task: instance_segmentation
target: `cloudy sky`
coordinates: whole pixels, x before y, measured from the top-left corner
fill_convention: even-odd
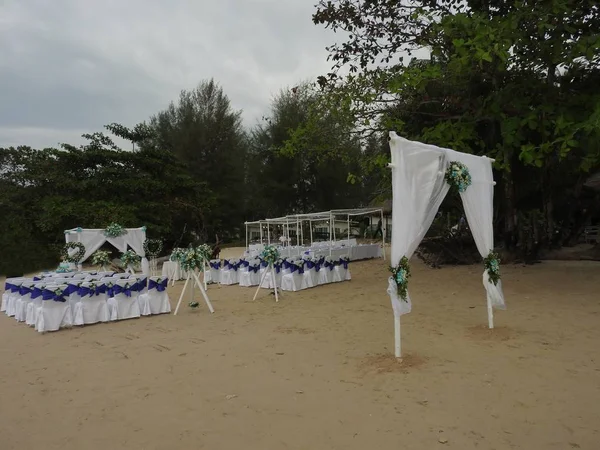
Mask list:
[[[242,109],[245,125],[252,126],[267,112],[270,99],[281,88],[326,73],[330,67],[324,47],[334,41],[333,33],[311,23],[316,0],[0,0],[0,146],[27,145],[39,148],[65,142],[81,144],[81,133],[100,131],[105,124],[116,122],[131,126],[146,119],[176,99],[181,90],[194,88],[201,80],[213,77],[221,84],[236,109]]]

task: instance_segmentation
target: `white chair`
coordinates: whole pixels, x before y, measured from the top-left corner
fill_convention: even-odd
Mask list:
[[[326,257],[320,265],[320,269],[318,273],[318,285],[328,284],[333,282],[333,271],[334,267],[333,263],[329,257]]]
[[[110,316],[107,298],[106,286],[102,284],[98,284],[91,282],[83,282],[79,288],[78,292],[80,300],[76,305],[73,314],[73,321],[74,325],[83,325],[109,321]]]
[[[107,302],[109,306],[110,319],[111,321],[128,319],[140,317],[140,310],[136,283],[133,283],[129,280],[117,280],[112,288],[113,296],[108,299]]]
[[[36,330],[41,333],[52,331],[56,331],[64,327],[69,327],[73,324],[71,307],[67,299],[60,295],[67,287],[66,283],[61,285],[46,286],[42,294],[42,300],[41,305],[38,309],[35,325]]]
[[[219,276],[220,284],[225,285],[229,285],[238,284],[239,280],[238,269],[238,260],[232,260],[230,261],[224,261],[223,268],[221,268]]]
[[[31,281],[24,281],[21,286],[20,291],[20,298],[16,299],[15,310],[15,314],[14,316],[17,321],[22,322],[26,320],[27,309],[27,305],[31,302],[31,296],[32,292],[35,282]]]
[[[290,273],[283,274],[281,281],[281,289],[285,291],[298,291],[302,289],[302,285],[303,273],[300,273],[302,261],[297,261],[293,262],[290,262],[291,268]]]
[[[249,261],[249,264],[247,268],[239,274],[239,285],[244,287],[257,286],[260,282],[261,275],[260,272],[260,260],[255,260],[253,261]]]
[[[168,278],[156,277],[149,277],[147,294],[145,294],[145,299],[143,302],[142,316],[143,315],[170,313],[171,309],[170,300],[167,292]]]
[[[349,262],[349,258],[343,256],[335,266],[333,271],[333,275],[332,282],[339,282],[346,281],[351,279],[350,272],[348,266]]]
[[[318,285],[318,275],[316,271],[314,263],[310,261],[305,262],[304,272],[302,278],[301,285],[301,289],[307,289],[315,287]]]
[[[3,295],[3,301],[5,309],[5,313],[10,317],[15,316],[16,310],[16,304],[17,300],[21,297],[20,290],[22,283],[28,280],[25,278],[13,278],[10,282],[9,291],[5,303]]]
[[[39,309],[42,305],[42,295],[43,291],[47,285],[51,285],[52,284],[45,280],[49,279],[44,279],[43,281],[39,281],[34,284],[32,291],[30,295],[30,302],[26,306],[26,316],[25,323],[30,326],[35,327],[37,319]]]

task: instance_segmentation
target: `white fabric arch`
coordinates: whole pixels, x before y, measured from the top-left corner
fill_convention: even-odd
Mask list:
[[[69,230],[65,230],[65,236],[66,242],[81,242],[85,247],[86,251],[82,262],[87,259],[107,241],[121,252],[125,252],[129,246],[142,258],[141,265],[143,274],[150,275],[149,263],[146,257],[143,244],[146,239],[146,227],[138,228],[127,228],[124,235],[117,237],[106,237],[104,234],[105,229],[92,229],[74,228]]]
[[[449,186],[444,177],[448,163],[452,161],[460,161],[468,167],[473,183],[461,195],[467,219],[479,252],[484,259],[494,248],[493,233],[493,185],[492,160],[486,157],[480,157],[405,139],[390,131],[390,141],[393,197],[392,224],[391,266],[396,266],[404,255],[410,259],[430,227],[441,204],[449,190]],[[398,297],[396,282],[390,277],[388,283],[388,289],[396,321],[396,356],[400,357],[400,316],[411,311],[412,304],[409,295],[405,301]],[[487,295],[489,326],[493,329],[493,315],[492,308],[505,309],[505,305],[501,281],[496,285],[488,281],[488,273],[484,271],[483,282]]]

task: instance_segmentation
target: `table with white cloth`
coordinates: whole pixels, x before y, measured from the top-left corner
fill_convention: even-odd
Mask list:
[[[187,278],[187,272],[183,270],[178,262],[171,261],[167,261],[163,263],[162,269],[162,273],[161,271],[162,277],[168,278],[172,280],[183,280]]]

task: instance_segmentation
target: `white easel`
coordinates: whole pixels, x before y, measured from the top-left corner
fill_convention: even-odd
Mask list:
[[[198,286],[201,292],[209,310],[212,313],[214,313],[214,309],[210,301],[202,284],[199,279],[197,272],[194,270],[189,270],[187,274],[187,278],[181,293],[175,310],[174,315],[177,315],[178,310],[186,291],[190,278],[194,277],[193,278],[191,289],[192,300],[193,302],[194,290],[194,286]]]
[[[253,302],[255,300],[261,288],[263,283],[266,278],[266,276],[270,271],[271,275],[271,278],[273,283],[275,294],[276,302],[278,302],[278,296],[277,283],[275,275],[275,271],[273,263],[269,263],[269,265],[265,270],[259,284],[255,294],[253,298]]]

